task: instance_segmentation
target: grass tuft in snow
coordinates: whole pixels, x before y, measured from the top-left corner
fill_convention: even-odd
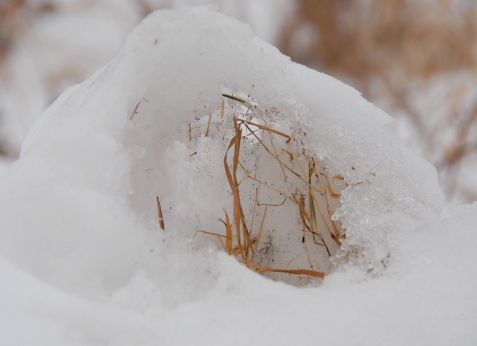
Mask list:
[[[225,175],[231,192],[233,209],[230,213],[224,208],[225,220],[218,219],[225,227],[225,234],[200,229],[194,232],[215,237],[221,246],[229,255],[234,256],[247,267],[259,273],[264,273],[274,278],[297,284],[309,283],[314,278],[322,278],[332,270],[331,258],[338,251],[345,236],[340,224],[332,219],[333,212],[340,206],[339,199],[340,193],[334,192],[344,178],[340,176],[330,177],[315,155],[305,149],[306,134],[296,126],[289,126],[290,134],[276,128],[280,121],[280,112],[272,107],[264,110],[237,96],[223,94],[224,99],[216,121],[212,122],[213,115],[208,116],[206,132],[203,136],[221,139],[223,144],[226,135],[217,130],[221,126],[230,130],[231,138],[226,146],[223,162]],[[192,140],[192,130],[200,127],[188,123],[189,140]],[[300,280],[290,279],[291,275],[301,276]]]

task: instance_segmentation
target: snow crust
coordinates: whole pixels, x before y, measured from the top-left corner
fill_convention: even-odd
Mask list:
[[[152,13],[131,33],[117,57],[83,84],[70,88],[37,120],[24,142],[20,159],[0,175],[1,333],[14,344],[58,345],[199,344],[249,343],[254,344],[440,344],[471,344],[476,341],[477,301],[474,296],[477,287],[476,246],[477,204],[460,207],[445,205],[434,167],[408,149],[389,131],[390,117],[363,99],[356,90],[330,77],[294,63],[270,45],[255,37],[250,27],[204,8],[163,11]],[[317,287],[297,288],[259,276],[218,250],[213,238],[193,234],[200,228],[223,233],[216,219],[223,216],[222,208],[231,208],[230,191],[223,173],[223,157],[231,135],[229,129],[220,127],[221,93],[234,94],[264,109],[278,109],[275,122],[282,131],[300,129],[301,148],[314,153],[330,176],[340,175],[349,186],[342,191],[339,208],[333,218],[340,221],[348,236],[333,261],[338,268]],[[161,200],[166,230],[158,229],[155,196]],[[270,222],[288,224],[293,214],[275,215]],[[206,138],[203,129],[212,114],[212,134]],[[200,126],[189,141],[188,123]],[[237,111],[228,99],[229,112]],[[269,162],[257,160],[261,168]],[[259,145],[251,140],[249,149]]]

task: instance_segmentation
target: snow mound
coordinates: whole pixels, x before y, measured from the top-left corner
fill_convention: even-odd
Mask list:
[[[476,287],[476,272],[470,249],[475,245],[475,206],[443,209],[444,201],[434,168],[405,147],[388,129],[391,118],[362,98],[357,91],[330,77],[294,63],[271,46],[256,38],[247,26],[204,8],[154,12],[134,30],[115,59],[85,82],[68,90],[48,109],[30,131],[19,159],[0,178],[0,268],[14,285],[37,287],[41,299],[59,300],[44,313],[38,313],[37,302],[21,303],[27,314],[31,306],[39,320],[46,316],[56,329],[50,339],[36,330],[41,340],[63,339],[63,335],[73,335],[76,342],[156,344],[160,338],[169,344],[188,344],[203,340],[218,345],[232,335],[244,343],[254,341],[315,344],[317,327],[324,343],[351,343],[380,344],[392,335],[396,344],[408,343],[415,336],[421,341],[438,340],[443,334],[447,319],[434,313],[440,308],[451,316],[458,341],[472,340],[471,326],[477,316],[475,303],[467,304]],[[231,247],[222,237],[227,229],[217,218],[234,227],[248,227],[252,238],[246,250],[254,255],[252,268],[301,269],[330,273],[319,288],[300,289],[264,279],[215,249],[223,247],[235,254],[236,237]],[[301,285],[313,282],[308,276],[268,272],[271,277]],[[20,302],[21,294],[4,281],[1,291]],[[156,198],[160,201],[165,230],[159,226]],[[107,329],[99,329],[83,318],[87,314]],[[442,285],[442,269],[453,279]],[[231,195],[239,187],[241,206]],[[428,327],[414,323],[416,315],[421,322],[431,320]],[[65,327],[59,315],[73,321]],[[451,257],[442,256],[444,250],[453,253]],[[382,331],[373,336],[372,327]],[[110,332],[120,327],[121,335]],[[388,306],[396,313],[384,313]]]
[[[138,263],[146,262],[147,248],[164,240],[183,244],[191,242],[196,230],[224,235],[224,226],[216,219],[225,217],[223,209],[233,213],[232,198],[224,169],[223,158],[233,134],[232,117],[247,117],[246,105],[253,106],[249,119],[293,136],[292,147],[276,142],[282,157],[296,153],[294,171],[309,169],[310,162],[303,161],[302,153],[307,152],[330,180],[338,177],[347,184],[341,195],[341,205],[327,225],[340,222],[346,233],[340,250],[327,248],[337,265],[352,264],[377,273],[383,270],[393,253],[394,238],[418,231],[422,215],[439,212],[444,202],[433,167],[404,147],[386,128],[391,118],[359,96],[357,91],[332,78],[291,62],[275,48],[254,37],[249,27],[203,8],[185,11],[165,11],[152,14],[130,35],[125,46],[114,60],[82,85],[72,88],[51,106],[33,128],[23,146],[21,159],[15,164],[3,186],[2,215],[1,251],[4,256],[45,278],[61,281],[70,275],[116,288],[137,269]],[[290,268],[303,268],[314,264],[302,249],[307,237],[311,249],[313,241],[305,231],[298,206],[278,210],[270,205],[267,219],[263,218],[261,254],[271,249],[270,255],[261,257],[259,264],[284,268],[294,261]],[[267,176],[266,168],[273,164],[274,158],[258,152],[261,138],[249,132],[242,146],[245,165],[260,165],[258,179],[276,181],[292,174],[279,165]],[[253,181],[242,209],[252,210],[254,194],[260,192],[268,204],[280,204],[282,196],[292,196],[291,188],[280,195]],[[207,248],[216,244],[216,237],[199,233],[190,247]],[[166,227],[165,235],[157,230],[156,196],[161,201]],[[315,246],[319,262],[324,262],[328,257],[323,246]],[[265,208],[260,210],[249,215],[261,220]],[[314,263],[320,271],[329,272],[331,263],[324,267]],[[240,103],[223,95],[239,95]]]

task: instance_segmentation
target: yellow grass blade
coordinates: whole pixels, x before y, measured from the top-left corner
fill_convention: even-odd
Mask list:
[[[229,217],[225,209],[224,210],[226,217],[226,224],[225,222],[226,230],[226,248],[229,253],[231,252],[233,245],[233,237],[232,230],[230,222]]]
[[[224,166],[228,182],[231,188],[234,202],[233,201],[234,211],[234,221],[237,238],[238,245],[243,262],[247,259],[242,248],[241,239],[240,232],[241,234],[241,226],[240,197],[238,188],[235,180],[236,174],[232,175],[229,167],[227,162],[227,158],[228,152],[232,146],[237,147],[237,144],[240,143],[240,137],[239,137],[241,133],[240,129],[235,126],[236,134],[231,140],[225,154],[224,159]],[[235,169],[234,174],[236,171],[237,161],[234,156],[234,165],[233,163]],[[235,147],[234,154],[240,153],[238,148],[238,151]]]
[[[309,252],[307,244],[306,235],[306,230],[310,230],[310,228],[307,224],[306,222],[305,207],[305,199],[303,195],[302,194],[300,198],[299,211],[303,226],[303,242],[308,261],[311,268],[313,270],[313,266]]]
[[[341,194],[338,194],[334,193],[334,192],[331,187],[329,183],[327,186],[327,190],[328,190],[330,196],[334,198],[340,198]]]
[[[253,238],[257,241],[255,241],[255,245],[253,249],[252,257],[251,261],[253,261],[254,255],[257,250],[260,240],[262,232],[265,219],[268,207],[265,207],[264,214],[262,218],[262,220],[257,237]]]
[[[158,213],[159,225],[162,230],[165,230],[164,222],[163,217],[161,205],[158,197],[156,197],[157,207]]]
[[[251,269],[252,269],[258,273],[272,272],[277,273],[284,273],[298,275],[305,275],[320,278],[324,278],[325,274],[324,273],[312,270],[300,269],[291,270],[287,269],[279,269],[268,267],[261,266],[256,264],[249,263],[245,263],[245,265]]]
[[[242,99],[235,96],[226,94],[222,94],[222,96],[228,98],[242,103],[246,103],[246,101]]]
[[[205,137],[208,137],[209,135],[210,126],[212,115],[210,115],[208,121],[207,129],[206,130]]]

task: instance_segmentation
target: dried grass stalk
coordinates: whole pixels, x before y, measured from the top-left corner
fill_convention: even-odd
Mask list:
[[[159,223],[160,228],[163,230],[165,230],[165,228],[164,223],[162,210],[159,198],[157,197],[156,196],[157,207]]]

